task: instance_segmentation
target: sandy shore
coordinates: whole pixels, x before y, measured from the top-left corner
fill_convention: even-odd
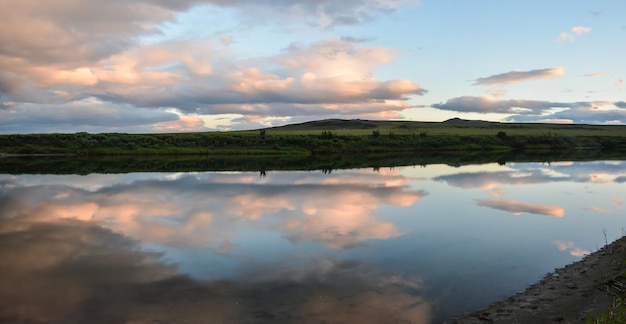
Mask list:
[[[546,275],[541,281],[531,286],[524,291],[481,310],[466,315],[452,323],[584,323],[586,319],[593,319],[598,313],[605,313],[613,306],[614,298],[612,294],[624,294],[623,289],[626,278],[626,236],[589,255],[583,259]]]

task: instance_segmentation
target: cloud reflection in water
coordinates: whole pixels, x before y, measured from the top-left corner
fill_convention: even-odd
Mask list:
[[[547,215],[557,217],[565,217],[565,210],[563,207],[546,205],[531,204],[512,200],[492,199],[476,199],[477,204],[480,206],[488,207],[513,213],[513,214],[518,215],[525,213]]]
[[[264,184],[246,183],[247,174],[220,174],[208,179],[192,175],[181,176],[170,180],[143,180],[127,184],[114,185],[93,191],[61,186],[44,186],[24,187],[10,192],[2,198],[7,202],[0,209],[5,215],[18,216],[25,215],[42,219],[70,218],[93,221],[146,242],[180,246],[199,246],[216,249],[227,241],[232,241],[237,229],[243,226],[279,231],[292,242],[311,241],[332,248],[346,248],[359,245],[371,239],[385,239],[400,236],[402,232],[392,223],[379,220],[375,215],[376,209],[383,204],[405,206],[414,204],[427,193],[423,191],[412,191],[402,184],[394,183],[388,186],[386,177],[371,172],[367,177],[360,175],[368,181],[348,183],[327,183],[328,178],[316,178],[307,173],[299,173],[288,183],[272,183]]]

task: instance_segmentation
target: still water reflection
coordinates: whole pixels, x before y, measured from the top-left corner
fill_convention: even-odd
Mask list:
[[[456,167],[439,165],[377,169],[359,169],[325,172],[249,172],[151,173],[72,175],[0,175],[0,321],[43,322],[123,322],[142,321],[232,323],[324,323],[419,323],[438,322],[484,306],[525,288],[548,272],[578,259],[621,235],[626,222],[623,203],[626,198],[626,161],[585,162],[489,164]]]

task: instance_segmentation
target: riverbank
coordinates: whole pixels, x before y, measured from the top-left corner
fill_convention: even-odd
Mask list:
[[[624,290],[626,282],[626,235],[581,260],[546,275],[542,280],[523,291],[513,296],[455,320],[453,323],[471,324],[476,323],[596,323],[595,320],[602,316],[606,316],[612,311],[621,311],[620,320],[624,320],[624,304],[619,305],[621,309],[616,309],[618,298],[622,298],[623,304]],[[612,321],[600,321],[597,323],[620,323],[619,319]]]
[[[411,154],[425,152],[492,152],[505,151],[594,149],[599,150],[626,150],[626,125],[573,125],[551,124],[499,123],[475,121],[451,121],[435,123],[396,121],[326,120],[257,130],[217,132],[136,134],[112,133],[91,134],[83,132],[71,134],[22,134],[0,135],[0,146],[5,154],[58,154],[69,153],[82,156],[125,155],[280,155],[296,156],[342,154],[367,154],[396,153]]]
[[[367,168],[378,169],[388,167],[413,166],[424,166],[436,164],[443,164],[457,166],[475,164],[497,163],[501,165],[518,162],[548,163],[559,162],[626,160],[626,151],[568,150],[544,151],[507,151],[427,152],[407,154],[345,154],[323,155],[168,155],[119,155],[86,157],[76,156],[38,156],[0,153],[0,163],[0,174],[80,174],[103,173],[158,172],[246,171],[266,173],[272,171],[307,171],[318,170],[326,172],[342,169]]]

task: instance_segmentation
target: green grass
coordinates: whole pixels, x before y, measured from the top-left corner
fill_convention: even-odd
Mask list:
[[[397,152],[503,150],[545,150],[583,148],[626,149],[626,126],[497,123],[476,121],[463,121],[435,123],[404,121],[325,120],[257,130],[220,132],[155,134],[132,134],[114,133],[92,134],[85,133],[61,134],[0,135],[0,153],[37,154],[71,153],[81,155],[129,155],[133,154],[156,155],[200,154],[205,155],[246,155],[272,154],[297,155],[345,153],[350,154]]]
[[[557,124],[533,123],[503,123],[479,121],[420,122],[414,121],[382,121],[360,120],[343,120],[335,119],[310,122],[271,128],[267,128],[267,134],[280,135],[305,134],[312,135],[319,135],[323,131],[331,131],[338,135],[357,136],[372,135],[373,130],[378,130],[384,136],[392,132],[396,135],[411,135],[424,133],[429,136],[487,136],[496,134],[500,131],[504,131],[508,135],[539,136],[547,135],[560,136],[626,136],[626,126],[620,125]]]
[[[592,318],[588,318],[585,322],[588,324],[617,324],[626,323],[626,271],[619,277],[611,280],[603,285],[602,289],[612,296],[612,304],[607,309],[601,310],[599,314]],[[613,262],[613,266],[618,267],[615,269],[626,268],[626,246],[620,245],[609,253],[619,253],[619,255]]]

